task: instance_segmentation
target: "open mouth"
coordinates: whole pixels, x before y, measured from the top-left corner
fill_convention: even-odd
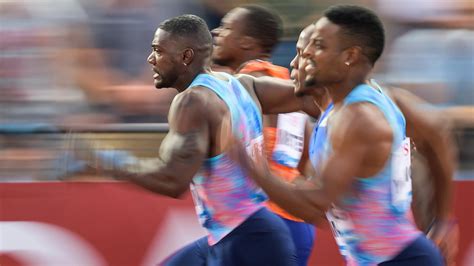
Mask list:
[[[315,71],[316,67],[314,63],[310,61],[309,61],[307,65],[306,64],[305,69],[306,73],[310,73],[314,71]]]
[[[216,36],[213,37],[213,42],[212,42],[214,47],[216,47],[220,46],[220,37]]]

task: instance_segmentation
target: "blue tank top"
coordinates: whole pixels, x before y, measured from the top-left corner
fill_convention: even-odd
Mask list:
[[[210,245],[214,245],[247,219],[251,215],[263,207],[267,197],[261,189],[242,170],[238,163],[229,158],[228,154],[224,153],[207,159],[192,181],[191,190],[196,207],[197,214],[202,225],[208,232],[208,241]],[[261,114],[259,109],[248,92],[237,79],[227,74],[221,73],[229,80],[225,81],[208,74],[201,74],[196,77],[189,87],[191,89],[197,86],[201,86],[211,90],[226,103],[231,113],[232,129],[233,134],[245,144],[250,155],[255,152],[263,152],[263,136]]]
[[[309,158],[312,165],[314,169],[318,170],[320,167],[320,163],[322,159],[323,152],[327,138],[327,122],[331,112],[332,112],[334,106],[333,103],[330,103],[324,112],[320,117],[318,121],[314,126],[309,143]]]
[[[405,118],[390,98],[386,96],[380,88],[373,88],[366,84],[362,84],[353,89],[345,98],[342,107],[356,103],[365,102],[373,104],[383,113],[393,131],[393,142],[391,154],[384,168],[377,174],[368,178],[356,178],[350,192],[345,195],[339,203],[333,205],[327,213],[327,217],[331,225],[341,253],[346,259],[348,265],[375,265],[394,257],[422,233],[414,225],[410,209],[411,197],[410,154],[410,143],[405,134]],[[332,150],[329,137],[327,138],[324,157],[328,157]]]

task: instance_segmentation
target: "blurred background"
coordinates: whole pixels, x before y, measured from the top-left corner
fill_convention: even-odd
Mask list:
[[[300,32],[305,26],[316,21],[328,6],[339,3],[359,4],[373,9],[381,16],[387,31],[387,41],[384,53],[376,66],[373,75],[380,83],[408,89],[444,112],[452,122],[457,145],[459,162],[456,174],[455,213],[462,222],[460,265],[472,265],[474,258],[472,195],[474,175],[474,0],[361,0],[357,1],[321,0],[265,0],[259,1],[233,0],[0,0],[0,234],[0,265],[38,265],[19,262],[28,257],[35,263],[41,256],[56,251],[68,258],[41,265],[152,265],[192,238],[202,234],[197,224],[181,224],[194,219],[193,208],[189,196],[183,203],[132,189],[125,184],[89,183],[69,184],[56,182],[74,162],[62,153],[72,147],[70,133],[93,144],[95,148],[125,150],[139,156],[156,157],[160,143],[167,130],[167,112],[176,92],[172,89],[156,90],[153,85],[152,72],[146,61],[155,29],[161,21],[181,14],[190,13],[203,17],[211,29],[218,26],[222,17],[231,9],[242,4],[259,4],[275,9],[283,17],[285,33],[272,58],[274,63],[287,67],[295,54],[295,43]],[[330,233],[318,232],[316,252],[329,255],[315,257],[320,265],[342,265]],[[46,227],[35,224],[25,224],[23,220],[53,224],[81,236],[82,249],[78,240],[45,237]],[[32,235],[46,239],[26,249],[21,244],[30,243]],[[422,159],[418,159],[413,174],[423,173]],[[79,263],[80,257],[97,259]],[[77,250],[97,250],[83,253],[79,256]],[[52,247],[45,243],[67,243]],[[145,223],[135,217],[144,217]],[[96,177],[86,176],[87,181]],[[19,255],[22,249],[28,252]]]
[[[409,89],[438,108],[444,108],[454,121],[457,140],[459,144],[460,168],[457,178],[473,178],[474,146],[474,77],[474,2],[470,0],[377,0],[353,1],[297,0],[292,1],[272,0],[253,1],[221,0],[0,0],[0,181],[43,180],[55,179],[61,171],[56,168],[62,162],[57,153],[64,147],[63,133],[80,128],[90,138],[105,141],[109,146],[128,149],[152,155],[160,141],[141,141],[142,145],[135,144],[141,137],[129,135],[133,133],[157,133],[155,123],[166,123],[169,105],[176,92],[172,89],[157,90],[153,87],[151,70],[146,61],[155,29],[161,21],[180,14],[191,13],[203,17],[211,29],[218,26],[223,15],[232,8],[242,4],[257,3],[277,10],[284,20],[285,35],[273,56],[273,63],[288,67],[295,53],[295,40],[303,27],[317,20],[321,12],[331,4],[348,3],[363,5],[374,9],[383,19],[386,26],[388,40],[384,54],[376,66],[373,76],[380,82]]]

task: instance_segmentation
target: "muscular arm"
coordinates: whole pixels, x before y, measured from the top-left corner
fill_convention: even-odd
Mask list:
[[[161,144],[159,154],[159,158],[146,160],[137,160],[124,166],[119,170],[114,171],[113,176],[130,181],[154,192],[172,197],[178,197],[187,190],[189,184],[195,174],[201,166],[203,161],[208,154],[209,138],[209,130],[208,122],[205,115],[206,101],[204,96],[198,91],[194,90],[184,92],[177,96],[173,102],[170,110],[169,121],[169,132]]]
[[[440,111],[432,109],[423,101],[407,91],[400,89],[391,89],[390,94],[405,116],[407,124],[407,135],[413,139],[419,153],[426,159],[430,175],[432,182],[430,182],[434,190],[434,207],[435,221],[429,229],[427,236],[435,242],[440,249],[445,259],[447,265],[451,265],[455,258],[458,251],[459,230],[455,222],[450,219],[450,210],[452,195],[452,178],[456,166],[455,147],[451,134],[450,124]]]
[[[418,150],[427,160],[428,165],[433,181],[436,209],[436,218],[441,220],[445,219],[449,216],[452,196],[452,179],[455,168],[455,146],[452,138],[450,125],[444,116],[439,111],[431,110],[427,110],[428,106],[427,103],[405,90],[399,89],[390,89],[391,96],[399,107],[406,119],[407,125],[407,136],[413,139]]]
[[[316,117],[320,114],[320,110],[314,102],[311,96],[297,97],[294,93],[294,83],[290,80],[285,80],[266,76],[257,78],[247,75],[238,75],[237,77],[246,88],[252,90],[251,94],[254,94],[261,105],[263,114],[273,114],[293,112],[301,110],[314,117]]]
[[[345,124],[343,128],[338,128],[340,143],[333,147],[333,151],[323,167],[319,179],[322,185],[318,187],[315,182],[312,186],[300,185],[295,186],[287,184],[261,170],[251,170],[251,174],[273,201],[290,213],[311,223],[319,223],[324,221],[324,212],[344,194],[348,191],[353,181],[355,176],[365,176],[363,160],[368,157],[381,157],[381,161],[373,171],[379,171],[383,166],[390,153],[392,139],[391,130],[387,122],[383,123],[383,115],[371,106],[357,104],[346,108],[344,112]]]

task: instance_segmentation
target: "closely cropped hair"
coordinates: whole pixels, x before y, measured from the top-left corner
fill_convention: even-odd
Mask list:
[[[279,15],[275,12],[271,10],[261,6],[255,5],[245,5],[240,7],[248,11],[245,22],[246,24],[245,30],[245,34],[259,40],[265,52],[271,53],[275,47],[278,43],[281,36],[283,32],[283,24],[281,19]]]
[[[166,20],[159,25],[159,29],[161,29],[174,35],[193,38],[200,45],[212,46],[212,37],[208,27],[205,21],[201,18],[195,15],[188,14],[179,16]]]
[[[383,52],[385,41],[385,34],[383,25],[378,16],[371,10],[363,7],[352,5],[337,5],[329,8],[324,12],[324,16],[333,23],[341,27],[346,35],[348,35],[353,41],[361,46],[364,54],[368,57],[372,64],[376,62]]]

